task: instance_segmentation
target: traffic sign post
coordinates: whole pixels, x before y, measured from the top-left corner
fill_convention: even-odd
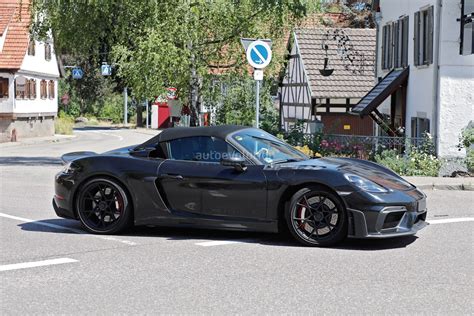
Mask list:
[[[271,41],[267,40],[257,40],[251,41],[251,43],[249,39],[240,39],[246,50],[246,55],[248,62],[254,69],[254,78],[256,82],[256,112],[255,127],[258,128],[259,127],[260,95],[260,83],[263,79],[263,69],[268,66],[271,61],[272,55],[271,46]]]

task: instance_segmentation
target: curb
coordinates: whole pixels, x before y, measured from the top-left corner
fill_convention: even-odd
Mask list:
[[[474,184],[457,184],[453,185],[441,184],[418,185],[415,184],[417,188],[424,190],[453,190],[470,191],[474,191]]]
[[[26,138],[16,142],[8,142],[0,143],[0,148],[5,148],[19,146],[24,146],[35,145],[45,143],[57,143],[67,141],[75,138],[77,136],[75,135],[63,135],[59,134],[52,137],[37,139],[33,138],[35,137],[30,138]]]

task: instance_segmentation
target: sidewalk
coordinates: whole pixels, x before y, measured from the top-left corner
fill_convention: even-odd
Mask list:
[[[422,177],[408,176],[403,178],[414,185],[423,190],[459,190],[474,191],[474,177],[460,177],[456,178],[438,177]]]
[[[44,143],[53,143],[65,141],[70,140],[76,137],[76,135],[67,135],[55,134],[54,136],[42,137],[35,137],[20,139],[15,142],[6,142],[0,143],[0,149],[14,146],[31,145],[39,144]]]

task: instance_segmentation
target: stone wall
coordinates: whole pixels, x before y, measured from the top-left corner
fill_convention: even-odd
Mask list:
[[[15,119],[4,117],[0,118],[0,142],[7,142],[14,141],[15,135],[17,141],[25,138],[36,137],[41,137],[54,136],[54,116],[46,116],[44,117],[19,117]]]

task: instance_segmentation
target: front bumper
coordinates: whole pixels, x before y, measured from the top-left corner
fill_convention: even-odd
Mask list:
[[[387,206],[378,211],[376,215],[361,211],[362,210],[348,209],[349,213],[349,237],[358,238],[388,238],[414,235],[420,230],[428,225],[426,221],[427,212],[424,199],[418,202],[419,206],[415,209],[408,209],[402,206]]]

